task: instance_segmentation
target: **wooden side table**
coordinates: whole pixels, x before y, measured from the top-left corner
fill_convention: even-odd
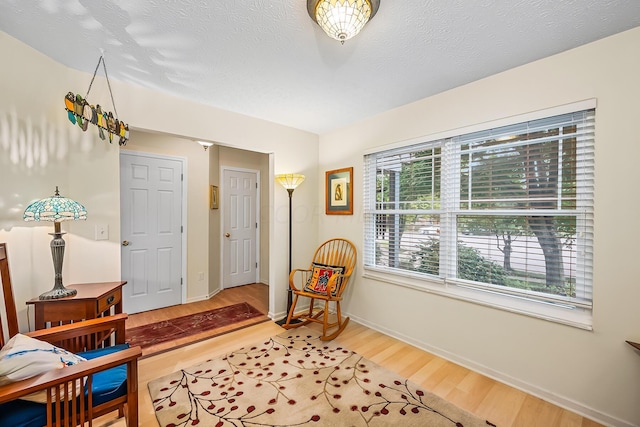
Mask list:
[[[61,325],[83,320],[91,319],[108,315],[122,313],[122,288],[127,282],[122,280],[117,282],[110,282],[90,283],[69,285],[68,288],[77,289],[77,294],[73,296],[64,298],[43,300],[36,298],[30,299],[26,304],[35,306],[35,329],[42,329],[53,326]]]

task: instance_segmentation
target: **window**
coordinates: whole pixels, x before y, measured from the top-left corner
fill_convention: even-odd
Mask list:
[[[365,155],[365,270],[368,275],[380,274],[388,280],[512,310],[590,328],[592,299],[592,275],[594,136],[595,109],[587,109],[388,149]]]

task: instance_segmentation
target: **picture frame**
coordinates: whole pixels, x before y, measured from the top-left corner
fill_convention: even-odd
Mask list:
[[[326,215],[353,215],[353,167],[339,169],[326,171],[325,195],[326,207]]]
[[[210,209],[215,210],[213,209],[218,209],[219,205],[219,196],[218,187],[214,185],[210,185]]]

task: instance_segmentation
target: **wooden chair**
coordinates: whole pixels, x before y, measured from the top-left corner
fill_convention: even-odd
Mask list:
[[[341,307],[342,295],[356,266],[356,249],[353,243],[348,240],[336,237],[325,242],[316,249],[311,265],[308,269],[295,269],[291,271],[289,278],[289,285],[294,297],[284,328],[289,329],[315,322],[323,325],[322,340],[332,340],[340,334],[349,322],[349,318],[342,319]],[[296,306],[300,297],[310,298],[309,308],[301,313],[296,313]],[[335,303],[335,313],[337,320],[330,322],[330,302]],[[317,311],[315,305],[316,300],[325,301]]]
[[[129,348],[125,341],[125,328],[126,314],[120,314],[39,330],[24,334],[86,357],[87,361],[61,369],[57,369],[34,377],[0,386],[0,417],[29,411],[29,417],[16,425],[41,426],[67,426],[92,425],[95,418],[117,410],[119,418],[125,415],[128,427],[138,426],[138,373],[137,362],[141,355],[140,347]],[[18,333],[17,315],[10,279],[6,243],[0,243],[0,273],[6,310],[9,338]],[[117,374],[127,378],[115,391],[99,395],[98,384],[104,377],[112,381]],[[20,398],[44,390],[46,394],[47,404],[34,403]],[[4,330],[0,319],[0,345],[5,346]],[[0,419],[0,426],[9,421]],[[84,393],[75,391],[84,389]],[[65,402],[67,394],[70,398]]]

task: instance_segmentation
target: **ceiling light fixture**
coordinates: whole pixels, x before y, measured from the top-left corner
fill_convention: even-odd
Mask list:
[[[203,147],[205,151],[214,144],[213,142],[205,141],[198,140],[197,142]]]
[[[326,34],[342,43],[358,34],[369,20],[373,18],[379,8],[380,0],[307,0],[307,8],[310,16],[323,30]]]

